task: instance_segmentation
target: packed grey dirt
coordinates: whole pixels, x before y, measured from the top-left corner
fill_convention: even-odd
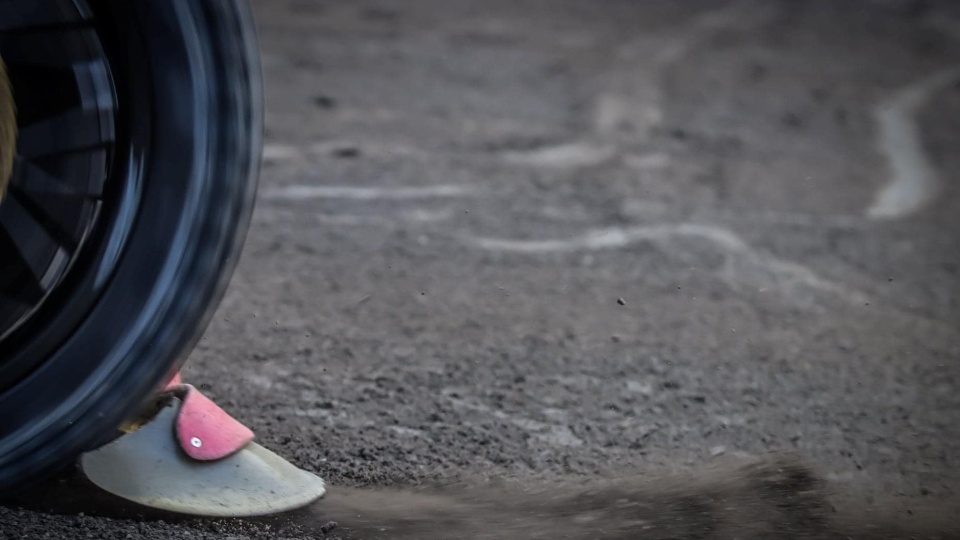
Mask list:
[[[294,514],[259,520],[189,520],[120,514],[107,506],[60,505],[54,493],[20,507],[0,508],[0,533],[9,538],[299,539],[304,538],[960,538],[960,240],[960,4],[947,1],[629,0],[255,0],[266,81],[267,134],[260,196],[242,261],[214,321],[190,359],[184,375],[257,433],[258,441],[333,485],[327,499]]]

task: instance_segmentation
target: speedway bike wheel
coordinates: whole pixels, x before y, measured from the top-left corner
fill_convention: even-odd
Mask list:
[[[78,454],[107,442],[178,367],[209,321],[236,263],[254,201],[261,143],[263,95],[251,11],[245,0],[0,0],[0,151],[0,495],[74,460]]]

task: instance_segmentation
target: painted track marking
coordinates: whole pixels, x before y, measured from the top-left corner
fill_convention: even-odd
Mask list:
[[[960,68],[956,67],[940,71],[913,83],[902,89],[889,99],[877,105],[874,111],[879,133],[878,140],[879,149],[886,157],[889,163],[891,180],[879,190],[874,202],[867,211],[868,217],[876,219],[895,219],[907,216],[921,209],[933,200],[939,190],[939,184],[936,170],[923,146],[921,129],[917,121],[917,113],[933,94],[960,77]]]
[[[820,277],[808,267],[755,250],[733,231],[721,227],[691,223],[681,223],[624,228],[616,227],[594,230],[572,238],[548,240],[519,240],[488,238],[466,238],[466,242],[483,250],[527,254],[545,254],[603,250],[623,248],[638,242],[649,241],[663,244],[672,243],[678,238],[691,237],[707,241],[729,253],[723,272],[726,279],[770,288],[793,291],[797,288],[828,293],[854,303],[868,303],[868,297],[863,293]]]
[[[469,197],[477,194],[476,190],[468,186],[448,185],[416,186],[410,186],[391,188],[344,186],[318,186],[296,185],[263,190],[260,195],[263,200],[274,201],[292,201],[322,199],[379,200],[394,200]]]

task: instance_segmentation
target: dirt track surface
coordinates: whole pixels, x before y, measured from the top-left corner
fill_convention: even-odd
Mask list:
[[[952,2],[451,0],[377,1],[257,0],[267,86],[267,144],[261,194],[243,260],[216,319],[190,360],[185,376],[254,430],[264,445],[340,487],[315,509],[269,522],[131,522],[0,509],[1,532],[13,537],[90,538],[453,538],[454,524],[424,526],[421,502],[444,516],[488,516],[502,528],[470,533],[479,538],[532,538],[529,516],[543,516],[541,538],[661,538],[611,513],[558,530],[558,519],[598,505],[609,511],[625,498],[581,497],[568,508],[544,495],[435,494],[387,497],[411,503],[389,519],[391,531],[353,518],[352,500],[391,513],[379,495],[351,489],[501,481],[511,490],[598,479],[642,479],[785,452],[798,456],[822,482],[805,487],[774,482],[806,518],[779,529],[697,529],[697,516],[748,499],[760,505],[737,519],[754,525],[782,506],[761,477],[782,467],[737,472],[704,488],[677,480],[679,500],[645,487],[622,491],[657,510],[682,499],[684,529],[670,529],[673,538],[881,536],[850,525],[900,522],[907,536],[925,537],[929,516],[960,515],[960,327],[960,186],[960,10]],[[839,513],[846,527],[826,530]],[[521,509],[514,521],[502,510]]]

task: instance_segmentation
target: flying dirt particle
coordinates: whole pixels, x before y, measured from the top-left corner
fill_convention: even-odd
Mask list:
[[[334,157],[347,159],[359,157],[361,153],[359,148],[352,146],[343,146],[345,147],[340,147],[333,150],[332,154]]]
[[[787,127],[797,129],[803,127],[803,120],[800,115],[794,112],[789,112],[784,114],[781,118],[781,123]]]
[[[319,95],[314,99],[314,103],[318,108],[325,109],[333,109],[336,105],[336,101],[331,97],[323,95]]]

